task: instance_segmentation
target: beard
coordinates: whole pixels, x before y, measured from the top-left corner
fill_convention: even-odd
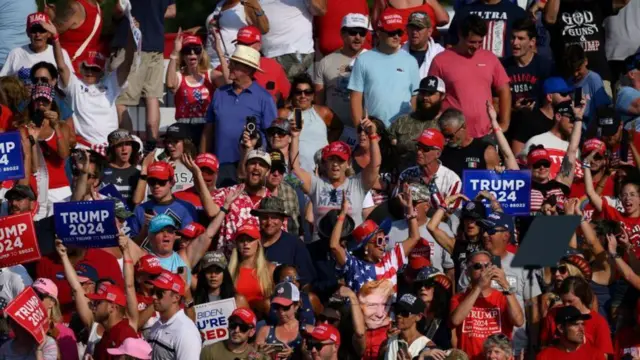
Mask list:
[[[428,108],[426,107],[424,102],[417,102],[416,109],[416,116],[418,120],[422,120],[426,121],[435,119],[435,117],[439,114],[442,107],[442,100]]]

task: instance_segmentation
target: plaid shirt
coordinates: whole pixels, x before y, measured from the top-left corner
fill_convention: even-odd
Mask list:
[[[284,201],[285,210],[290,217],[292,221],[288,221],[287,232],[295,236],[299,235],[299,223],[300,211],[299,200],[296,192],[294,188],[283,180],[277,188],[277,194],[276,196]]]

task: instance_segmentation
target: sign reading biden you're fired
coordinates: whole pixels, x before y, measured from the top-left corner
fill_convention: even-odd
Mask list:
[[[65,245],[88,248],[114,247],[118,244],[117,240],[118,232],[116,225],[115,210],[115,204],[113,200],[100,200],[96,201],[89,201],[67,202],[54,203],[54,215],[55,227],[58,238],[62,240]]]
[[[488,191],[493,194],[501,205],[504,212],[513,215],[529,215],[530,211],[531,187],[531,172],[528,170],[511,170],[500,173],[490,170],[464,170],[463,175],[463,193],[471,199],[475,198],[478,193],[484,190]],[[486,201],[485,205],[488,209],[491,205]]]
[[[24,167],[20,132],[14,131],[12,132],[0,133],[0,181],[14,179],[20,179],[24,177]]]
[[[40,254],[31,213],[25,213],[23,214],[13,215],[0,218],[0,268],[2,268],[18,264],[22,264],[40,259]]]
[[[204,341],[202,345],[209,345],[229,338],[228,323],[228,319],[231,314],[236,308],[235,299],[233,298],[226,299],[202,304],[195,306],[196,322],[197,327],[203,336]]]
[[[42,328],[47,329],[49,322],[46,310],[40,299],[32,287],[27,287],[5,307],[4,312],[8,316],[33,336],[36,341],[40,344],[44,343],[45,337]]]

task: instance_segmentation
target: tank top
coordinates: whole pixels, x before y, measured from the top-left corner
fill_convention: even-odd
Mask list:
[[[187,82],[187,77],[182,73],[180,84],[176,92],[174,97],[176,112],[175,116],[176,120],[182,119],[205,118],[207,109],[211,101],[215,88],[210,79],[209,72],[203,75],[204,80],[194,85]]]
[[[484,156],[485,149],[491,145],[476,137],[468,146],[461,148],[454,148],[446,147],[443,152],[440,159],[445,166],[456,173],[462,178],[464,169],[486,169],[487,165]]]
[[[49,189],[55,189],[70,186],[65,171],[65,160],[60,157],[57,152],[58,148],[57,139],[55,131],[49,138],[43,141],[40,141],[40,146],[42,151],[49,176],[48,179]]]
[[[381,344],[387,339],[387,332],[391,325],[387,325],[380,328],[371,330],[367,329],[365,335],[366,346],[365,351],[363,355],[362,360],[377,360],[378,358]]]
[[[327,126],[322,118],[313,106],[308,109],[302,111],[303,127],[300,137],[299,153],[301,166],[305,171],[313,172],[315,168],[314,156],[317,151],[328,145],[327,130]],[[289,116],[289,119],[292,119],[294,115],[292,111]]]
[[[394,9],[396,13],[402,16],[403,23],[406,24],[411,13],[419,11],[425,12],[429,17],[431,21],[433,32],[432,38],[437,38],[439,35],[437,31],[436,24],[436,19],[435,12],[432,6],[427,3],[426,0],[423,0],[423,4],[418,6],[402,9],[398,9],[392,6],[389,0],[387,0],[387,6],[392,9]],[[402,34],[401,43],[405,43],[408,39],[408,35],[406,31]]]
[[[60,35],[60,42],[62,46],[68,53],[71,59],[75,56],[76,52],[87,39],[93,31],[96,21],[101,15],[101,10],[99,5],[93,5],[87,0],[76,0],[84,9],[86,17],[83,23],[77,29],[69,29]],[[76,72],[79,73],[79,66],[86,58],[90,51],[99,51],[99,39],[102,32],[102,22],[100,22],[97,29],[84,50],[73,62],[74,67]]]
[[[262,292],[256,270],[252,268],[240,267],[238,277],[236,283],[236,289],[237,293],[242,295],[246,298],[247,302],[259,301],[264,299],[264,296]]]
[[[299,325],[299,329],[296,338],[286,344],[288,346],[293,350],[293,354],[288,358],[294,358],[300,350],[300,346],[302,345],[302,335],[301,335],[304,330],[304,326],[300,321]],[[284,342],[280,340],[276,337],[276,326],[270,326],[268,334],[265,340],[265,344],[284,344]]]
[[[248,25],[246,18],[244,6],[239,2],[234,6],[225,10],[221,9],[228,0],[221,0],[216,6],[212,14],[210,14],[206,20],[206,28],[209,29],[209,24],[213,19],[217,18],[219,29],[220,37],[223,43],[222,48],[225,56],[231,56],[235,50],[236,45],[233,41],[237,38],[237,34],[240,28]],[[215,41],[214,37],[209,30],[206,45],[206,51],[210,58],[211,68],[215,68],[220,65],[220,61],[213,45]]]

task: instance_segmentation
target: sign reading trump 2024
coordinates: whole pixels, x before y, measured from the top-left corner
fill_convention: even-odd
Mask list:
[[[40,259],[40,253],[31,213],[22,213],[24,214],[13,215],[0,218],[0,268],[2,268],[18,264],[22,264]]]
[[[531,185],[531,173],[527,170],[521,170],[505,171],[501,173],[497,173],[491,170],[465,170],[463,173],[463,193],[472,200],[479,192],[486,190],[493,194],[501,205],[504,212],[513,215],[529,215],[530,211]],[[486,201],[485,205],[489,208],[490,204]]]
[[[195,306],[196,324],[204,339],[203,345],[209,345],[229,338],[228,323],[228,319],[231,314],[236,308],[235,299],[233,298],[226,299],[202,304]]]
[[[89,201],[67,202],[54,203],[54,213],[56,233],[65,245],[87,248],[113,247],[118,245],[117,237],[118,233],[115,216],[115,204],[113,200],[99,200],[97,201]]]
[[[20,179],[24,177],[24,167],[20,132],[14,131],[12,132],[0,133],[0,181],[14,179]]]

